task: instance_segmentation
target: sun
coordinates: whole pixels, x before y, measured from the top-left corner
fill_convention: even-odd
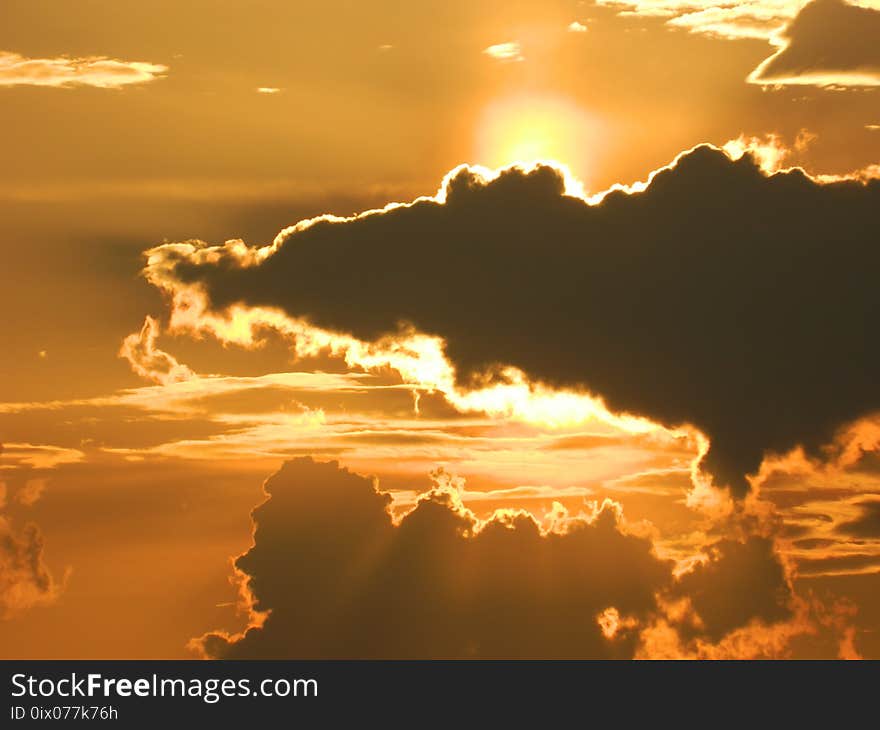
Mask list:
[[[475,138],[476,161],[489,167],[498,168],[513,164],[529,165],[544,161],[556,161],[564,164],[582,181],[588,175],[601,135],[600,124],[596,118],[569,100],[557,97],[522,95],[499,99],[489,104],[483,111]]]

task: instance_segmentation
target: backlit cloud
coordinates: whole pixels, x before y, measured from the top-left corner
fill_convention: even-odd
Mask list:
[[[777,85],[807,85],[880,86],[880,4],[876,8],[856,6],[840,0],[815,0],[803,8],[790,24],[774,38],[780,49],[759,65],[748,78],[751,83]]]
[[[540,527],[528,513],[503,509],[481,521],[461,503],[460,483],[440,477],[396,523],[389,517],[389,497],[372,481],[330,464],[300,458],[287,464],[264,485],[268,500],[254,510],[254,545],[235,562],[252,622],[242,634],[208,633],[191,644],[206,656],[229,658],[327,657],[344,658],[598,658],[665,655],[666,650],[657,637],[658,625],[665,627],[663,636],[685,656],[695,647],[729,657],[785,656],[791,637],[817,629],[813,620],[797,613],[798,602],[770,539],[716,542],[693,569],[675,578],[670,564],[655,557],[649,540],[629,533],[619,506],[606,501],[573,515],[559,506],[548,526]]]
[[[748,82],[766,85],[871,86],[880,84],[880,5],[876,0],[813,0],[748,0],[744,2],[718,4],[699,0],[599,0],[599,4],[618,8],[621,15],[664,18],[668,27],[727,40],[765,40],[777,47],[776,51],[758,66],[748,77]]]
[[[345,219],[326,217],[304,221],[284,231],[269,247],[251,248],[237,240],[215,248],[195,242],[162,245],[149,252],[147,278],[173,296],[172,326],[212,332],[222,339],[247,343],[257,325],[277,328],[307,350],[335,347],[360,366],[380,363],[398,370],[410,382],[441,389],[457,406],[519,411],[538,420],[575,421],[590,412],[634,430],[697,428],[712,441],[702,455],[702,469],[741,495],[767,453],[783,453],[802,444],[810,453],[833,441],[837,429],[880,408],[880,390],[869,368],[875,287],[865,263],[874,259],[880,183],[853,179],[818,182],[797,169],[767,175],[748,153],[736,159],[703,145],[683,155],[644,184],[584,199],[569,195],[565,175],[554,167],[512,168],[493,175],[463,166],[448,175],[438,196]],[[432,267],[410,265],[413,240],[432,257]],[[333,256],[333,277],[316,276]],[[452,281],[457,295],[452,299],[440,295]],[[790,240],[798,241],[799,257],[790,257]]]

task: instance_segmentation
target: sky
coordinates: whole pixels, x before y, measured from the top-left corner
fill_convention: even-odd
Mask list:
[[[0,655],[4,658],[382,657],[447,658],[880,658],[880,408],[877,272],[880,261],[880,1],[752,0],[727,4],[676,0],[370,2],[5,0],[0,38],[0,315]]]

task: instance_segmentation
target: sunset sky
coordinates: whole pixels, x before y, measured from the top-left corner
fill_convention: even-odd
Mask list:
[[[192,658],[197,657],[880,658],[880,84],[880,0],[754,0],[718,4],[699,0],[259,1],[4,0],[0,38],[0,310],[6,335],[0,354],[0,652],[2,658]]]

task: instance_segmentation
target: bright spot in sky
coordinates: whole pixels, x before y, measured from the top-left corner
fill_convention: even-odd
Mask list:
[[[495,101],[485,108],[478,126],[475,143],[476,162],[495,169],[515,163],[530,164],[543,161],[554,160],[566,164],[581,181],[586,179],[596,155],[596,148],[603,136],[600,121],[570,101],[556,97],[534,96],[516,96]]]

